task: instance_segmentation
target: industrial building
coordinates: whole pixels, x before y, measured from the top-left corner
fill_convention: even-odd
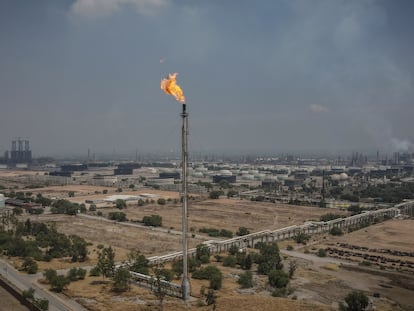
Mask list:
[[[234,175],[214,175],[213,178],[213,183],[220,183],[221,181],[225,181],[229,183],[235,183],[236,181],[236,176]]]
[[[17,164],[24,164],[22,163],[28,164],[32,163],[32,152],[30,149],[30,144],[29,140],[25,139],[21,139],[20,137],[15,140],[12,141],[11,146],[11,151],[6,151],[4,154],[4,158],[1,159],[1,163],[7,164],[13,166]]]

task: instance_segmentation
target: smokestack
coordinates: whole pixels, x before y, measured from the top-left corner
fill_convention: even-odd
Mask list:
[[[183,278],[182,283],[183,299],[188,302],[190,295],[190,284],[188,276],[188,256],[187,251],[188,247],[187,234],[187,228],[188,218],[187,214],[188,208],[188,201],[187,203],[188,196],[187,194],[188,190],[187,183],[188,169],[187,171],[188,163],[188,148],[187,144],[188,136],[188,115],[186,109],[186,104],[182,104],[182,114],[181,114],[183,122],[182,123],[182,205],[182,228],[183,268]]]

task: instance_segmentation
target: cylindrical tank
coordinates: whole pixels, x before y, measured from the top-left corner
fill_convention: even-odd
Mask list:
[[[5,198],[3,194],[0,194],[0,208],[4,208],[5,206]]]

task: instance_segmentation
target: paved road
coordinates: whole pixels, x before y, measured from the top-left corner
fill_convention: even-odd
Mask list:
[[[64,296],[49,292],[48,290],[43,288],[37,283],[37,279],[41,278],[41,274],[29,275],[19,273],[18,271],[4,260],[0,258],[0,274],[11,283],[18,288],[23,291],[28,289],[31,287],[35,290],[35,294],[36,298],[44,298],[49,300],[49,310],[52,311],[88,311],[73,300],[71,300]]]

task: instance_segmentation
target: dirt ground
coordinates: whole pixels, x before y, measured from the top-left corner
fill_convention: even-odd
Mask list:
[[[397,269],[382,270],[377,266],[359,266],[357,261],[352,261],[353,267],[341,264],[341,258],[329,258],[329,262],[319,261],[319,257],[305,258],[285,255],[285,270],[290,260],[297,260],[298,268],[291,282],[293,291],[289,298],[273,298],[265,285],[266,279],[255,276],[255,290],[240,290],[236,281],[241,270],[219,266],[224,275],[223,288],[218,292],[217,310],[327,310],[336,309],[347,293],[354,289],[366,292],[377,311],[413,310],[414,300],[414,274],[397,272]],[[181,236],[172,231],[181,229],[181,205],[169,202],[165,205],[151,204],[140,206],[135,202],[130,202],[127,209],[123,210],[131,220],[141,220],[143,216],[154,214],[162,215],[164,232],[144,228],[128,227],[120,224],[71,216],[57,215],[31,216],[38,219],[55,222],[59,231],[68,234],[77,234],[91,243],[89,250],[89,259],[84,265],[94,265],[99,244],[110,245],[115,249],[118,261],[125,260],[128,252],[136,248],[148,257],[181,250]],[[298,224],[311,220],[318,220],[321,215],[328,213],[339,213],[338,209],[327,209],[260,202],[254,202],[234,199],[204,200],[197,198],[189,201],[189,228],[196,233],[203,227],[231,230],[234,234],[240,226],[246,227],[252,232],[268,229],[275,229]],[[371,249],[387,249],[403,252],[414,252],[414,220],[392,220],[337,237],[326,235],[313,237],[306,247],[301,248],[314,254],[319,248],[334,247],[339,248],[343,244]],[[147,290],[133,286],[130,292],[119,294],[112,292],[109,283],[102,284],[101,278],[88,278],[84,280],[71,283],[66,293],[74,297],[91,310],[113,311],[122,310],[154,310],[158,302],[155,296]],[[104,189],[108,189],[108,195],[114,194],[116,188],[88,186],[70,186],[33,189],[33,193],[40,192],[47,196],[68,198],[68,191],[75,191],[75,196],[71,200],[82,203],[87,199],[101,199],[106,196],[100,193]],[[207,286],[206,282],[191,279],[193,299],[187,306],[181,300],[167,297],[164,302],[164,310],[211,310],[211,306],[199,306],[204,301],[198,297],[202,285]],[[126,191],[119,194],[139,195],[141,193],[151,193],[167,199],[179,198],[179,193],[142,189],[134,191]],[[39,263],[41,270],[47,268],[62,269],[76,265],[64,260],[52,260],[52,263]],[[194,247],[204,239],[198,238],[190,238],[190,247]],[[291,241],[283,241],[279,245],[282,250],[289,244],[296,245]],[[110,207],[98,209],[105,214],[116,209]],[[374,298],[373,293],[381,294],[379,298]],[[406,260],[414,260],[410,257],[401,256]],[[387,254],[392,258],[399,257]]]
[[[181,235],[153,230],[127,226],[114,222],[107,222],[96,220],[63,215],[41,215],[32,217],[32,221],[40,221],[53,222],[56,224],[58,231],[69,235],[75,234],[94,244],[88,248],[90,258],[88,263],[93,264],[96,262],[97,245],[112,246],[116,252],[116,261],[122,261],[126,259],[128,253],[132,250],[138,250],[148,257],[170,253],[181,249]],[[194,247],[205,240],[197,238],[189,238],[189,248]],[[58,260],[62,268],[66,268],[68,263],[64,260]]]
[[[192,231],[197,232],[202,228],[207,228],[226,229],[235,233],[239,227],[246,227],[252,232],[268,229],[276,229],[302,223],[309,220],[318,220],[321,215],[328,213],[338,213],[337,209],[322,209],[318,208],[283,204],[279,204],[263,202],[254,202],[242,200],[230,199],[207,200],[197,199],[189,201],[188,214],[188,219],[189,227]],[[140,220],[146,215],[157,214],[163,217],[163,226],[169,228],[181,228],[181,204],[168,203],[165,205],[151,204],[140,206],[133,204],[129,204],[127,209],[122,211],[127,214],[127,219]]]
[[[17,300],[7,291],[2,287],[0,285],[0,302],[1,300],[0,310],[15,311],[27,311],[30,310],[23,305]]]
[[[377,265],[361,265],[363,259],[343,256],[337,256],[329,259],[334,263],[328,267],[319,257],[315,256],[311,263],[307,260],[299,259],[299,267],[293,284],[299,289],[298,294],[299,299],[329,303],[341,300],[351,288],[364,291],[371,294],[376,293],[380,294],[381,299],[370,297],[377,310],[413,310],[414,302],[414,276],[413,272],[385,266],[381,267]],[[306,247],[301,247],[302,251],[306,250],[315,253],[320,248],[325,248],[331,246],[339,247],[340,243],[345,243],[349,245],[371,249],[388,249],[403,252],[414,252],[414,219],[405,220],[391,220],[375,225],[338,237],[327,235],[322,236],[318,239],[311,240]],[[338,260],[347,259],[353,266],[338,264]],[[404,260],[414,261],[412,257],[402,256],[390,256]],[[379,254],[386,257],[390,255],[367,251],[366,254]],[[296,245],[291,241],[285,241],[283,245]]]

